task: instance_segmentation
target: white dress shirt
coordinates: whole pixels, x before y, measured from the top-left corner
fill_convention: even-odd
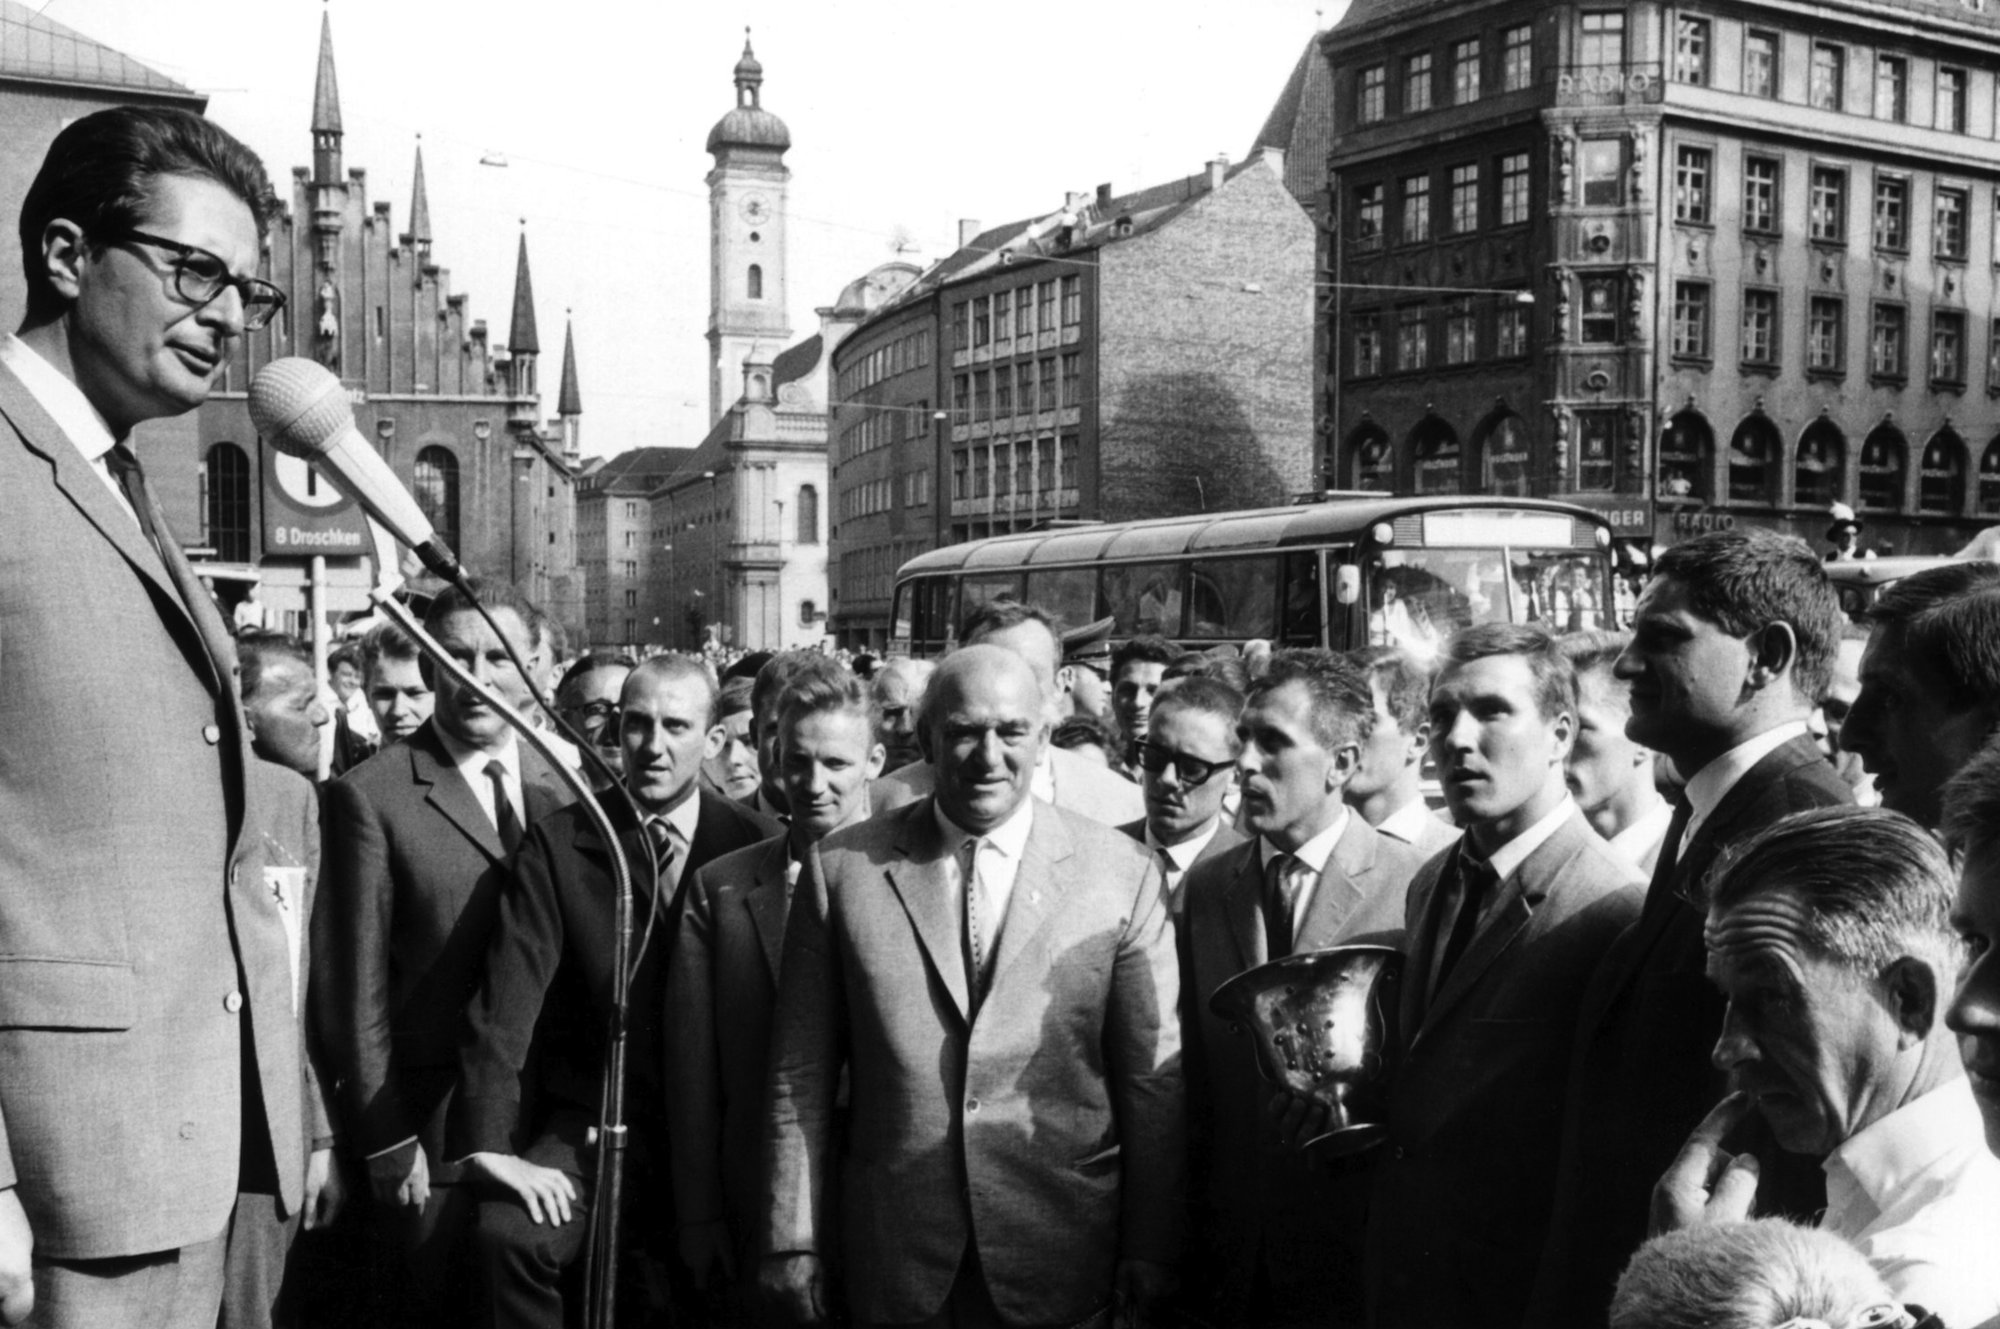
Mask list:
[[[1662,798],[1656,798],[1652,807],[1633,822],[1608,840],[1609,847],[1634,867],[1643,871],[1649,854],[1662,843],[1672,820],[1673,805]]]
[[[1178,919],[1182,906],[1182,884],[1188,871],[1220,831],[1221,819],[1219,814],[1195,834],[1175,845],[1162,844],[1155,836],[1150,823],[1145,828],[1144,843],[1151,854],[1162,863],[1165,886],[1170,912]]]
[[[1853,1135],[1824,1160],[1828,1205],[1820,1226],[1850,1242],[1865,1255],[1900,1301],[1921,1305],[1951,1325],[1976,1325],[2000,1313],[2000,1164],[1986,1147],[1981,1115],[1967,1081],[1956,1078]]]
[[[963,849],[967,840],[983,840],[978,867],[989,915],[996,920],[982,942],[989,956],[996,951],[1031,827],[1035,799],[1029,796],[1007,819],[981,837],[957,827],[933,799],[934,814],[947,850],[946,871],[955,917],[964,918],[967,883],[965,879]]]
[[[1437,820],[1425,801],[1420,797],[1405,804],[1380,822],[1374,829],[1403,843],[1414,846],[1418,845],[1428,828],[1428,824]]]
[[[0,362],[15,374],[34,400],[45,410],[111,492],[121,508],[138,523],[139,519],[106,458],[118,440],[105,420],[74,382],[17,336],[10,333],[0,340]]]
[[[1781,724],[1742,743],[1707,763],[1686,782],[1685,795],[1690,805],[1691,815],[1675,853],[1677,858],[1729,791],[1762,759],[1784,743],[1807,734],[1805,721],[1800,720]]]
[[[443,746],[489,820],[498,830],[499,820],[493,797],[493,784],[485,772],[490,762],[499,761],[503,768],[502,782],[519,824],[525,827],[527,822],[521,784],[518,738],[511,728],[506,731],[501,744],[492,750],[468,746],[443,728],[433,725]]]
[[[1530,855],[1546,843],[1577,809],[1574,799],[1566,794],[1554,809],[1522,832],[1497,848],[1486,860],[1494,875],[1495,884],[1480,902],[1472,936],[1475,941],[1481,930],[1490,923],[1494,906],[1503,893],[1502,889],[1518,871]],[[1441,956],[1445,941],[1451,936],[1464,901],[1463,892],[1454,892],[1440,914],[1436,942]],[[1474,850],[1469,830],[1460,843],[1459,853],[1464,856]],[[1433,993],[1441,976],[1434,964],[1431,979]]]
[[[678,803],[663,813],[651,815],[647,819],[648,823],[664,821],[675,835],[677,843],[683,853],[691,844],[698,825],[701,799],[698,789],[692,791]]]
[[[1286,870],[1293,884],[1290,935],[1296,939],[1308,914],[1314,894],[1335,846],[1345,831],[1352,813],[1343,803],[1333,823],[1290,854],[1293,861]],[[1273,857],[1284,852],[1271,844],[1267,838],[1259,837],[1259,863],[1267,871]]]

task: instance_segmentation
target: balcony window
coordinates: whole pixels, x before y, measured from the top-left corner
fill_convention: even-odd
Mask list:
[[[1625,61],[1625,11],[1586,11],[1580,17],[1579,63],[1584,69],[1622,72]]]

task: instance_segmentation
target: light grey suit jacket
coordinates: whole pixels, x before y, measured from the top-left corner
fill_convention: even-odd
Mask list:
[[[1037,801],[986,994],[972,1016],[945,841],[927,798],[828,836],[817,848],[788,925],[773,1037],[761,1249],[773,1253],[823,1250],[833,1230],[828,1183],[839,1169],[840,1246],[854,1319],[881,1324],[924,1320],[941,1310],[970,1244],[1002,1318],[1021,1324],[1072,1324],[1108,1306],[1118,1259],[1174,1262],[1178,1257],[1184,1150],[1176,964],[1158,868],[1120,833]],[[830,1129],[841,1067],[850,1073],[853,1118],[844,1143]]]
[[[1053,747],[1047,749],[1054,781],[1054,805],[1110,827],[1118,827],[1145,816],[1144,798],[1139,786],[1095,760]],[[870,783],[870,806],[878,815],[929,796],[935,789],[935,769],[926,761],[905,766]]]
[[[289,1210],[303,1193],[302,1072],[284,922],[262,879],[263,837],[249,833],[248,745],[236,692],[234,643],[148,494],[145,504],[165,547],[157,547],[11,372],[0,367],[0,1185],[17,1185],[41,1257],[100,1258],[172,1249],[216,1236],[227,1222],[239,1185],[274,1191]]]

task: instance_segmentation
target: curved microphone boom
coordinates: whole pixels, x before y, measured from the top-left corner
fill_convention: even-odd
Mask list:
[[[351,404],[340,379],[314,360],[288,356],[271,362],[254,376],[247,397],[255,428],[280,451],[308,461],[398,540],[409,546],[430,571],[449,583],[463,584],[466,575],[452,552],[437,535],[424,513],[384,460],[355,427]]]

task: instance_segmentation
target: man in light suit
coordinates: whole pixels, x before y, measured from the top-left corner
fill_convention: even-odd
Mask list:
[[[1015,653],[1029,665],[1045,698],[1045,716],[1052,727],[1063,719],[1059,699],[1066,691],[1060,630],[1053,619],[1037,606],[1008,601],[983,604],[967,617],[959,638],[965,645],[986,644]],[[1092,758],[1046,745],[1033,775],[1033,795],[1058,807],[1114,828],[1146,815],[1139,787]],[[933,792],[936,769],[929,760],[898,769],[874,782],[869,794],[876,814],[904,806]]]
[[[1640,908],[1639,875],[1598,838],[1567,792],[1564,767],[1576,728],[1576,680],[1554,637],[1540,627],[1493,624],[1466,629],[1448,641],[1430,699],[1431,750],[1453,818],[1467,829],[1458,844],[1426,863],[1409,888],[1398,1038],[1388,1052],[1387,1138],[1376,1166],[1367,1237],[1368,1323],[1383,1328],[1515,1324],[1524,1311],[1549,1221],[1562,1096],[1576,1004],[1606,946]]]
[[[408,1269],[408,1309],[441,1323],[465,1303],[447,1274],[470,1207],[443,1146],[446,1113],[458,1070],[458,1047],[465,1009],[477,988],[509,856],[529,826],[571,801],[558,775],[476,692],[426,664],[436,698],[432,718],[409,739],[386,748],[326,788],[325,869],[314,916],[314,1013],[348,1143],[368,1172],[376,1233]],[[525,660],[530,649],[527,601],[499,582],[480,593],[509,642],[496,635],[461,591],[449,588],[432,602],[424,627],[454,659],[518,710],[531,704],[528,680],[510,664],[506,643]]]
[[[1529,1323],[1564,1327],[1602,1323],[1619,1270],[1645,1237],[1652,1185],[1726,1088],[1709,1057],[1721,1029],[1724,1003],[1706,976],[1699,887],[1722,851],[1793,811],[1852,803],[1852,791],[1807,735],[1806,720],[1823,689],[1844,618],[1822,565],[1803,541],[1759,529],[1711,533],[1663,554],[1637,608],[1632,640],[1612,668],[1630,687],[1629,738],[1667,756],[1688,779],[1663,840],[1640,917],[1607,951],[1579,1008],[1552,1232],[1541,1262]],[[1818,1170],[1767,1149],[1760,1192],[1768,1210],[1807,1217],[1826,1203]]]
[[[1208,998],[1228,979],[1269,960],[1358,940],[1396,944],[1402,926],[1405,890],[1420,861],[1412,850],[1371,827],[1342,800],[1366,737],[1371,711],[1367,680],[1349,659],[1318,649],[1274,653],[1268,671],[1254,682],[1238,725],[1244,821],[1258,837],[1196,867],[1189,874],[1182,934],[1187,1079],[1201,1263],[1196,1290],[1215,1322],[1274,1325],[1358,1322],[1362,1303],[1361,1254],[1367,1178],[1358,1168],[1315,1170],[1289,1140],[1303,1137],[1305,1106],[1261,1079],[1251,1044],[1208,1008]],[[1219,683],[1190,679],[1163,693],[1155,724],[1180,689]]]
[[[1146,847],[1160,863],[1170,910],[1178,923],[1184,912],[1184,884],[1191,869],[1241,844],[1245,838],[1223,816],[1224,799],[1235,786],[1235,762],[1242,746],[1234,728],[1244,700],[1239,692],[1213,679],[1181,679],[1148,700],[1149,735],[1133,746],[1148,814],[1119,828]]]
[[[1422,770],[1429,739],[1427,711],[1431,670],[1400,647],[1378,646],[1357,649],[1350,654],[1368,674],[1373,701],[1373,720],[1354,775],[1346,787],[1345,798],[1371,826],[1427,858],[1456,842],[1460,830],[1429,808],[1422,791]]]
[[[0,1321],[55,1326],[213,1326],[223,1286],[224,1234],[240,1195],[261,1196],[288,1215],[304,1202],[303,1079],[283,912],[266,888],[230,634],[174,537],[130,447],[135,426],[196,408],[246,329],[262,326],[283,302],[276,289],[253,279],[272,202],[266,173],[248,149],[186,110],[119,108],[81,117],[57,135],[20,211],[28,307],[17,334],[0,341]]]
[[[668,967],[665,1041],[668,1075],[676,1090],[666,1101],[681,1259],[696,1280],[739,1299],[738,1277],[755,1271],[754,1239],[762,1198],[760,1172],[770,1028],[783,950],[786,918],[809,850],[826,834],[868,817],[867,789],[887,756],[876,735],[868,687],[843,666],[826,657],[814,656],[792,678],[773,706],[778,737],[774,750],[788,807],[794,811],[786,833],[730,853],[695,873]]]
[[[828,1312],[823,1259],[837,1237],[852,1318],[859,1325],[1072,1325],[1108,1323],[1115,1294],[1142,1309],[1166,1295],[1179,1246],[1184,1130],[1172,934],[1156,866],[1126,836],[1030,797],[1034,765],[1051,726],[1037,677],[1016,654],[976,645],[947,658],[926,694],[921,725],[938,771],[937,795],[839,831],[816,847],[790,918],[773,1030],[760,1285],[797,1320],[820,1320]],[[852,1124],[837,1140],[832,1117],[843,1069],[851,1086]],[[836,1171],[839,1215],[830,1211]]]

